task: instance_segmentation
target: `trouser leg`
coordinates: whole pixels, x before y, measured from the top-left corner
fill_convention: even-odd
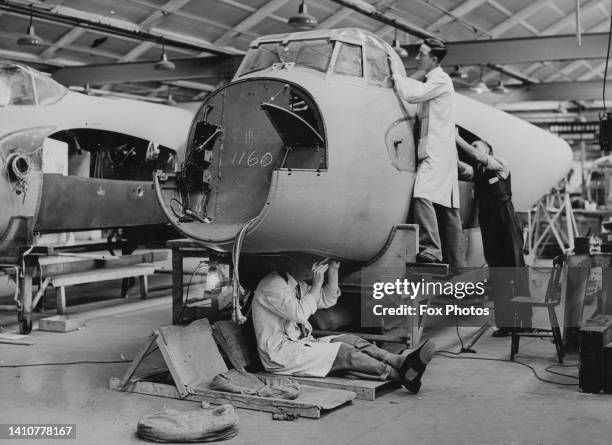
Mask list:
[[[437,218],[440,234],[441,246],[443,254],[443,261],[453,267],[465,267],[465,262],[464,241],[460,213],[460,209],[445,207],[437,204],[433,204]]]
[[[412,202],[414,222],[419,225],[419,247],[420,253],[429,255],[442,262],[442,253],[438,222],[433,203],[427,199],[419,198],[413,198]]]
[[[330,374],[341,372],[350,372],[356,375],[383,380],[388,380],[391,374],[392,370],[391,366],[384,363],[370,356],[350,345],[345,343],[341,343],[338,353],[331,367]]]
[[[378,347],[370,342],[358,336],[350,334],[343,334],[331,340],[331,342],[341,342],[349,345],[377,360],[382,362],[395,368],[401,367],[402,358],[401,356],[390,352]]]

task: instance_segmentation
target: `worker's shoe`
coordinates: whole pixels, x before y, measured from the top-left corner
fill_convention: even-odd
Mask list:
[[[434,256],[430,254],[423,252],[417,254],[415,259],[417,263],[434,264],[442,264],[442,261],[438,259]]]
[[[502,327],[500,328],[499,328],[493,332],[492,337],[500,338],[503,337],[508,337],[512,335],[513,329],[514,328],[506,327]],[[530,327],[519,327],[521,328],[517,328],[517,332],[520,333],[531,333],[535,331],[535,329]]]
[[[504,327],[500,327],[493,332],[492,337],[498,338],[507,337],[512,335],[512,328]]]
[[[433,340],[427,339],[419,348],[407,355],[405,360],[400,369],[399,372],[403,380],[402,385],[411,392],[415,394],[419,392],[421,385],[421,378],[425,370],[427,365],[435,353],[435,344]]]

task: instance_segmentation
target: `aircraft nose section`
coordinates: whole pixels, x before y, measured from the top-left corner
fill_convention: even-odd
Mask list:
[[[301,87],[276,79],[249,79],[230,84],[211,95],[203,104],[197,114],[190,131],[183,165],[173,184],[167,183],[161,187],[160,201],[172,223],[186,235],[208,242],[226,242],[233,239],[244,224],[259,216],[272,197],[271,187],[274,170],[299,168],[318,169],[325,166],[325,136],[320,113],[312,98]],[[174,181],[166,176],[166,181]]]

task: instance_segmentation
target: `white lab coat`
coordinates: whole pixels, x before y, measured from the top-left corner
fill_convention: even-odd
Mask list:
[[[328,374],[338,353],[341,343],[329,343],[333,336],[316,339],[311,335],[312,329],[308,319],[319,308],[326,308],[335,305],[340,294],[339,290],[333,295],[328,295],[329,289],[324,288],[318,295],[310,293],[311,288],[306,283],[297,281],[290,275],[287,283],[277,272],[272,272],[260,281],[256,289],[252,305],[252,313],[259,354],[263,365],[266,370],[274,373],[323,377]],[[307,333],[304,338],[300,338],[302,333],[297,323],[303,324]],[[295,286],[300,286],[302,298],[298,300]]]
[[[418,114],[421,124],[421,132],[418,148],[419,162],[414,190],[414,197],[426,199],[449,208],[459,208],[459,198],[457,164],[458,157],[455,142],[455,94],[451,78],[439,67],[436,67],[427,74],[427,79],[424,83],[417,80],[399,75],[393,75],[397,91],[403,99],[412,104],[418,104]]]

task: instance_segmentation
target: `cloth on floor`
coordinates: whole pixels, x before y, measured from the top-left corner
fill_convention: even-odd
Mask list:
[[[242,370],[233,369],[215,376],[210,386],[214,390],[241,394],[254,395],[262,397],[280,398],[293,400],[299,396],[300,390],[300,386],[298,382],[286,377],[277,377],[259,376]]]
[[[168,409],[158,413],[147,415],[140,419],[137,426],[137,433],[140,438],[150,441],[159,442],[209,442],[230,439],[236,435],[238,418],[232,405],[223,405],[213,409],[198,409],[184,412]]]

